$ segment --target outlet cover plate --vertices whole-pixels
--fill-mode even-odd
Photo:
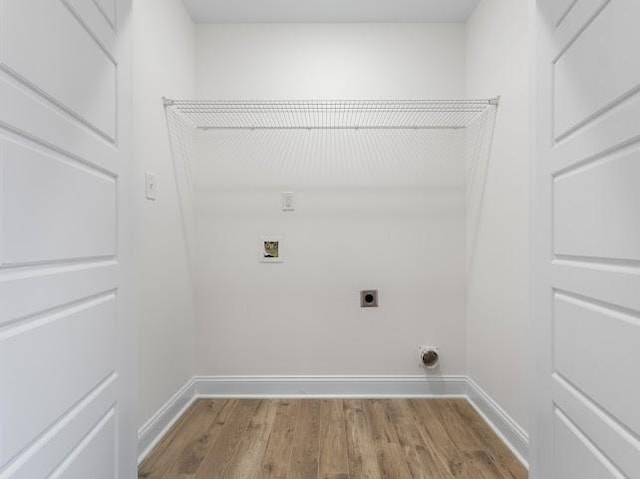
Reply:
[[[287,192],[283,192],[282,195],[282,211],[288,212],[295,211],[294,194],[293,192],[289,191]]]
[[[362,308],[378,308],[378,290],[360,290],[360,304]]]

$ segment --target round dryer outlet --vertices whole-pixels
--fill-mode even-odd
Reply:
[[[440,357],[439,349],[434,346],[419,346],[420,363],[428,369],[434,369],[439,365]]]

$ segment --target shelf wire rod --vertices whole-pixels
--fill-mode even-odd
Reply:
[[[304,112],[303,114],[307,125],[309,125],[311,119],[308,110],[302,107],[302,105],[300,105],[301,110]]]
[[[375,104],[372,108],[371,114],[367,115],[367,124],[375,123],[380,124],[386,124],[384,119],[386,115],[387,116],[392,112],[385,112],[383,107],[379,104]]]
[[[344,113],[345,118],[346,116],[346,120],[345,124],[351,125],[354,123],[353,114],[353,109],[348,108],[348,105],[345,104],[344,107],[345,112]]]
[[[357,104],[356,111],[357,112],[356,123],[357,127],[360,127],[364,113],[364,109],[360,100],[359,100]]]
[[[290,102],[288,103],[287,114],[290,124],[293,124],[294,122],[292,112],[292,106]]]
[[[204,115],[209,120],[211,125],[223,125],[227,124],[232,127],[240,126],[237,123],[238,119],[229,114],[228,112],[224,111],[216,112],[214,111]]]
[[[294,103],[293,104],[293,111],[292,118],[293,118],[292,122],[294,121],[298,121],[298,120],[302,114],[300,106]]]
[[[486,109],[495,105],[488,100],[447,102],[441,101],[365,101],[361,100],[339,101],[313,101],[309,102],[295,101],[264,102],[212,101],[200,102],[167,100],[164,104],[189,118],[200,128],[316,128],[328,129],[343,128],[413,128],[417,126],[427,128],[464,128]]]
[[[271,109],[263,111],[265,112],[261,114],[261,126],[266,123],[267,124],[275,124],[273,125],[279,126],[279,119],[278,115],[276,115],[272,109]]]
[[[222,114],[217,115],[217,121],[222,121],[220,120],[224,118],[225,123],[228,121],[230,125],[237,127],[246,127],[248,126],[242,115],[238,114],[239,115],[234,115],[232,110],[222,110],[221,112]],[[229,118],[231,121],[225,119]]]
[[[405,124],[415,123],[414,116],[415,118],[415,114],[408,109],[398,112],[389,112],[387,116],[390,122],[395,121],[399,123],[407,123]]]
[[[342,105],[340,112],[340,123],[343,124],[348,124],[348,116],[346,106]]]
[[[411,118],[411,116],[413,116],[407,109],[406,111],[400,114],[399,117],[399,122],[405,121],[403,122],[409,123],[409,119],[413,119],[413,123],[415,124],[415,118]]]

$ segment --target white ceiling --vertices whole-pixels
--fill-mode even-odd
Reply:
[[[298,22],[464,22],[473,11],[479,0],[183,0],[197,23],[255,23]]]

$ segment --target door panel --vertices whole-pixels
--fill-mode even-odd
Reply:
[[[625,425],[634,433],[640,435],[640,389],[635,381],[627,380],[636,376],[640,362],[640,321],[624,312],[613,309],[609,306],[556,292],[554,307],[554,370],[586,395],[598,403],[610,414]]]
[[[74,455],[69,451],[74,451],[82,441],[78,439],[86,436],[107,416],[115,418],[116,413],[111,406],[117,402],[117,378],[112,377],[83,400],[80,407],[75,408],[76,413],[70,414],[66,420],[57,424],[40,437],[29,449],[33,454],[26,459],[15,461],[3,471],[3,477],[9,477],[13,479],[30,479],[46,477],[60,465],[61,457],[63,461]],[[125,475],[111,477],[135,477],[131,474]],[[112,458],[108,450],[103,457]],[[90,475],[84,477],[94,477]]]
[[[626,0],[594,1],[595,12],[590,16],[580,19],[586,21],[575,24],[576,29],[568,45],[560,44],[556,46],[560,54],[554,61],[554,121],[556,138],[561,138],[579,126],[598,117],[601,113],[638,88],[637,79],[640,74],[640,57],[634,53],[630,45],[640,44],[640,30],[636,29],[640,11],[640,3]],[[565,21],[570,21],[589,0],[579,0],[573,11],[569,13]]]
[[[115,410],[112,408],[77,446],[68,457],[66,461],[56,468],[51,477],[58,479],[89,478],[96,479],[111,479],[116,477],[116,433]]]
[[[533,320],[536,346],[536,416],[534,422],[532,476],[541,479],[565,479],[637,477],[640,472],[640,417],[637,406],[640,401],[638,375],[640,331],[640,62],[636,46],[640,41],[640,3],[634,0],[576,0],[559,17],[557,0],[537,0],[536,134],[534,206],[535,213],[534,290]]]
[[[114,144],[106,141],[101,137],[88,131],[83,124],[18,80],[4,69],[0,60],[0,72],[4,73],[0,78],[0,122],[8,129],[2,133],[10,137],[16,131],[18,140],[23,142],[25,138],[36,138],[39,143],[72,159],[95,167],[100,170],[116,175],[120,156],[120,149],[114,148]],[[123,76],[123,68],[119,67],[119,75]]]
[[[116,252],[116,178],[51,152],[40,147],[4,141],[0,136],[0,146],[4,151],[4,213],[1,227],[4,235],[1,265],[10,265],[101,257],[113,257]],[[30,217],[28,223],[23,220]]]
[[[559,410],[556,410],[554,421],[554,439],[556,450],[554,471],[557,477],[562,478],[599,479],[622,479],[620,472],[607,458],[600,453],[597,449],[569,418]]]
[[[640,260],[640,215],[634,214],[635,207],[640,203],[640,189],[637,182],[640,177],[640,147],[636,146],[634,149],[607,157],[605,161],[593,161],[582,168],[574,168],[568,173],[556,175],[553,182],[554,240],[554,250],[557,255],[568,255],[615,259]]]
[[[79,398],[111,379],[114,374],[113,359],[115,355],[115,294],[108,294],[65,308],[61,311],[44,316],[10,329],[0,337],[0,382],[3,386],[3,394],[0,403],[0,420],[4,429],[12,433],[4,438],[2,462],[8,460],[29,444],[32,438],[38,436],[75,404]],[[56,358],[49,361],[45,358]]]
[[[77,478],[135,478],[135,437],[131,391],[135,389],[132,371],[135,354],[127,285],[129,146],[129,43],[126,25],[131,0],[52,0],[0,0],[0,479]]]
[[[3,66],[23,81],[82,122],[110,140],[114,140],[116,135],[116,71],[117,67],[116,60],[97,40],[98,36],[95,32],[100,32],[106,23],[102,17],[97,24],[89,25],[78,10],[72,9],[71,2],[44,0],[30,0],[26,1],[4,0],[2,4],[0,38],[2,60]],[[85,0],[84,4],[98,13],[95,5]]]
[[[615,420],[610,418],[608,414],[599,407],[591,402],[586,396],[566,382],[558,375],[554,375],[553,396],[559,410],[564,412],[578,424],[586,437],[599,437],[598,443],[602,449],[602,454],[610,459],[613,464],[617,464],[620,470],[626,471],[627,477],[640,477],[640,463],[637,459],[637,455],[640,448],[640,443],[635,435],[628,432]]]

